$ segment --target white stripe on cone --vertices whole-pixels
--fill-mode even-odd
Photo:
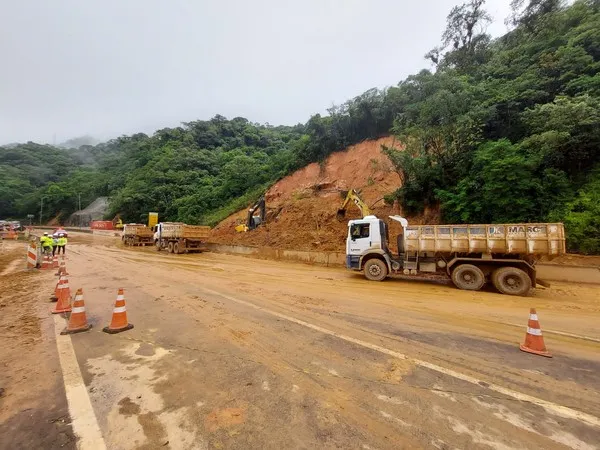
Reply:
[[[115,307],[113,310],[114,313],[121,313],[126,312],[126,307],[124,306],[120,307]]]
[[[538,318],[537,314],[530,314],[530,320],[534,320],[537,321],[538,319]]]
[[[117,295],[116,301],[117,299],[117,301],[121,300],[124,300],[124,295]]]
[[[82,299],[82,295],[76,295],[75,298],[74,302],[75,300],[75,302],[77,301],[81,301]]]
[[[532,335],[541,336],[542,334],[542,333],[541,329],[539,329],[527,327],[527,333]]]
[[[81,313],[85,312],[85,308],[84,306],[82,307],[76,307],[72,308],[71,314],[72,313]]]

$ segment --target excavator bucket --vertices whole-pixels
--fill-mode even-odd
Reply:
[[[345,218],[346,213],[346,209],[338,209],[337,211],[336,218],[341,221]]]

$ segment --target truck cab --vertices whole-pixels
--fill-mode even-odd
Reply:
[[[348,269],[364,271],[367,278],[374,281],[380,281],[386,278],[389,272],[393,267],[395,271],[400,268],[400,264],[395,260],[388,247],[389,235],[387,223],[373,215],[370,215],[360,219],[348,221],[348,234],[346,244],[346,265]]]

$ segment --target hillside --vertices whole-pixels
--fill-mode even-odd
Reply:
[[[265,194],[267,209],[267,223],[255,230],[240,234],[234,230],[235,225],[246,220],[247,210],[242,210],[230,216],[215,227],[211,235],[211,242],[306,250],[317,249],[327,251],[344,251],[347,228],[347,219],[361,218],[359,210],[352,204],[347,207],[346,220],[340,221],[336,218],[336,212],[343,200],[342,192],[352,188],[361,190],[361,197],[372,209],[375,214],[381,217],[400,213],[399,208],[386,205],[382,199],[400,186],[400,178],[388,157],[381,152],[381,145],[390,146],[400,150],[402,145],[392,137],[370,140],[351,146],[345,150],[331,154],[323,164],[312,163],[277,182]],[[436,220],[435,216],[429,220]]]

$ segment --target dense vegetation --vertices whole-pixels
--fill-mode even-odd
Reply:
[[[436,70],[424,70],[385,90],[372,89],[344,104],[330,109],[327,116],[315,115],[305,124],[289,127],[254,124],[242,118],[227,120],[221,116],[147,134],[128,135],[102,144],[63,150],[31,143],[0,149],[0,216],[22,217],[39,211],[40,199],[44,197],[44,220],[59,214],[63,218],[76,209],[79,193],[84,205],[98,196],[111,196],[111,214],[118,212],[127,220],[144,220],[148,211],[158,211],[162,219],[213,224],[254,200],[273,181],[306,163],[323,160],[331,153],[362,140],[394,133],[407,145],[402,153],[385,148],[405,183],[386,200],[399,199],[407,214],[420,212],[425,206],[440,207],[445,222],[565,221],[570,249],[588,253],[600,251],[600,0],[579,0],[567,7],[559,0],[512,0],[511,32],[493,41],[484,31],[489,20],[483,0],[472,0],[451,10],[440,45],[425,55]]]

